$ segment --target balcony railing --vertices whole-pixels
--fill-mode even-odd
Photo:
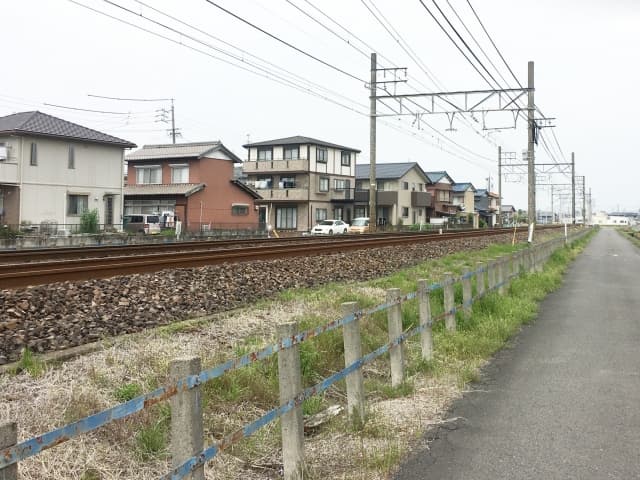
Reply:
[[[376,203],[383,206],[389,206],[397,204],[398,200],[398,191],[387,191],[377,190],[377,194]],[[369,190],[355,190],[354,194],[354,198],[356,203],[365,203],[365,204],[369,202]]]
[[[309,163],[307,159],[276,159],[272,160],[246,161],[243,164],[243,171],[248,174],[259,172],[282,171],[308,171]]]
[[[309,191],[307,187],[304,187],[289,188],[256,188],[256,191],[262,196],[264,200],[308,200]]]

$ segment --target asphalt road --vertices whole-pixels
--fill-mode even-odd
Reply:
[[[568,270],[563,286],[544,300],[537,321],[520,333],[510,347],[500,352],[484,372],[483,381],[454,405],[449,417],[460,419],[427,434],[433,442],[415,452],[396,475],[395,480],[438,479],[482,480],[511,479],[640,479],[640,250],[614,231],[602,229]]]

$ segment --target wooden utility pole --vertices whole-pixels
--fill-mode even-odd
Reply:
[[[534,115],[535,111],[534,92],[534,61],[528,61],[528,103],[527,107],[528,125],[528,148],[527,152],[528,174],[528,224],[535,226],[536,216],[536,201],[535,196],[536,192],[535,159],[535,133],[536,128]],[[533,234],[531,238],[533,239]]]
[[[571,212],[572,220],[572,224],[576,224],[575,206],[576,208],[575,201],[576,200],[575,193],[575,155],[573,151],[571,154],[571,169],[572,191],[572,208]]]

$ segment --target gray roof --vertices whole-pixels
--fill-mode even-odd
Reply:
[[[502,205],[500,206],[501,212],[515,212],[516,210],[514,206],[512,205]]]
[[[229,150],[219,141],[208,141],[206,142],[200,142],[173,144],[146,145],[126,156],[126,161],[137,160],[150,160],[198,158],[215,158],[215,153],[220,153],[236,163],[240,163],[243,161]]]
[[[476,191],[476,190],[472,183],[468,182],[463,182],[465,183],[454,183],[452,187],[452,191],[458,193],[466,192],[466,191],[470,189],[474,192]]]
[[[31,111],[12,114],[4,117],[0,117],[0,134],[32,135],[58,138],[71,139],[82,141],[120,146],[126,148],[135,148],[136,144],[65,120],[37,111]]]
[[[434,172],[425,172],[426,175],[430,182],[434,184],[439,182],[443,177],[447,177],[453,186],[454,182],[455,183],[451,177],[450,177],[446,171],[438,171]]]
[[[245,148],[264,146],[293,145],[310,144],[333,148],[360,153],[361,151],[357,149],[336,144],[304,136],[295,136],[259,142],[248,143],[242,146]]]
[[[205,187],[205,183],[191,184],[186,183],[184,184],[149,184],[127,185],[124,186],[124,195],[141,195],[148,196],[171,195],[180,195],[189,196],[201,190]]]
[[[376,163],[376,179],[397,179],[402,177],[413,168],[415,168],[426,178],[424,172],[417,162],[405,162],[401,163]],[[356,179],[369,179],[370,164],[357,164],[355,173]]]

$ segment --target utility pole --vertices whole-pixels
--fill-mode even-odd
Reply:
[[[535,196],[536,192],[535,160],[535,153],[534,148],[536,128],[534,116],[535,111],[534,94],[534,61],[528,61],[528,103],[527,107],[528,127],[528,148],[527,152],[528,174],[528,221],[532,232],[535,227],[536,215],[536,203]],[[533,239],[533,234],[530,238]]]
[[[370,166],[369,179],[370,183],[369,190],[369,231],[374,233],[377,229],[377,206],[376,202],[377,198],[376,159],[376,94],[377,72],[377,53],[371,53],[370,91]]]
[[[571,166],[572,188],[572,220],[573,218],[572,224],[576,224],[575,211],[575,206],[576,208],[575,201],[575,155],[573,151],[571,154]]]
[[[502,151],[501,146],[498,146],[498,197],[499,195],[498,204],[499,227],[502,228],[503,226],[503,221],[501,208],[502,206]]]
[[[592,214],[592,198],[591,189],[590,187],[589,194],[589,212],[590,220],[591,222]]]
[[[583,175],[582,182],[582,187],[583,197],[582,208],[583,226],[587,225],[586,224],[586,197],[585,182],[585,178]]]
[[[175,99],[171,98],[171,121],[172,127],[171,131],[172,135],[172,143],[175,144],[176,142],[176,138],[175,117],[174,100]]]
[[[552,183],[551,188],[551,209],[552,219],[551,224],[555,223],[554,206],[554,186]]]

